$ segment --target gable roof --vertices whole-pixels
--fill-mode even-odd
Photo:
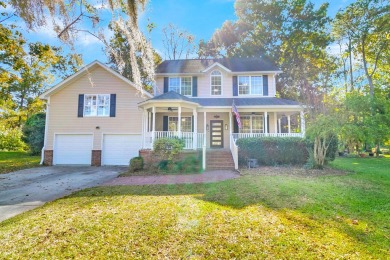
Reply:
[[[215,66],[215,64],[219,64],[221,66],[234,73],[235,72],[281,72],[277,66],[267,59],[253,58],[224,58],[222,59],[195,59],[173,60],[166,60],[159,65],[156,70],[156,74],[168,74],[189,73],[187,74],[201,73],[207,71],[211,67]]]
[[[77,78],[82,76],[87,72],[97,66],[99,66],[115,76],[122,80],[126,83],[135,88],[137,88],[134,83],[114,70],[110,68],[102,63],[96,60],[82,68],[77,72],[46,91],[39,96],[40,99],[46,99],[53,94],[56,93],[62,89],[62,88],[66,87],[67,83],[71,82],[72,80],[76,80]],[[148,97],[152,97],[154,96],[144,90],[142,94],[144,94]]]

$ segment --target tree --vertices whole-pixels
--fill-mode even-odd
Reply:
[[[48,86],[52,81],[54,76],[64,78],[76,71],[78,64],[75,56],[69,55],[64,55],[61,48],[40,43],[27,43],[21,33],[12,26],[7,26],[0,24],[0,95],[2,100],[0,103],[0,117],[6,126],[11,128],[22,125],[27,116],[43,110],[43,103],[37,98]]]
[[[22,18],[30,29],[47,25],[47,21],[51,21],[55,32],[60,40],[72,46],[74,41],[79,37],[80,33],[87,33],[92,35],[100,40],[117,61],[118,69],[121,71],[124,67],[124,58],[109,47],[109,41],[105,38],[103,27],[107,21],[100,18],[110,16],[106,11],[111,11],[110,23],[113,28],[123,34],[128,43],[130,52],[128,57],[132,67],[133,82],[142,94],[143,88],[140,69],[138,65],[136,51],[141,50],[139,57],[141,61],[143,69],[146,73],[148,80],[154,81],[154,73],[153,54],[150,43],[145,38],[138,26],[138,17],[139,11],[143,9],[148,0],[112,0],[102,1],[100,6],[94,1],[83,0],[65,1],[56,0],[52,1],[30,0],[32,1],[10,0],[9,2],[15,9],[18,16]],[[94,30],[85,30],[85,24],[89,24]]]
[[[32,155],[39,155],[44,144],[45,126],[45,114],[43,113],[37,113],[39,114],[35,114],[28,119],[27,120],[23,127],[22,132],[23,130],[23,141],[27,143],[30,149],[30,151]]]
[[[183,58],[188,59],[191,54],[195,52],[194,39],[195,37],[187,31],[179,29],[178,27],[170,23],[167,27],[162,28],[163,38],[163,44],[166,58],[170,60],[174,60]]]
[[[334,30],[340,39],[344,37],[348,39],[348,50],[351,54],[352,49],[355,53],[355,56],[360,58],[363,68],[365,76],[369,86],[369,92],[372,99],[374,95],[374,84],[373,80],[378,67],[378,63],[388,58],[386,50],[390,47],[390,6],[387,1],[371,0],[359,0],[351,4],[346,8],[338,13],[334,22]]]
[[[237,21],[226,21],[221,28],[215,31],[209,42],[200,44],[198,55],[206,56],[211,55],[215,56],[271,58],[284,72],[278,76],[277,85],[278,92],[284,97],[292,97],[312,107],[322,99],[322,95],[331,89],[334,78],[334,72],[337,67],[335,59],[330,56],[326,49],[331,41],[328,27],[330,19],[327,15],[328,4],[322,4],[317,9],[313,3],[299,0],[287,1],[272,1],[260,0],[250,1],[238,0],[235,4],[236,13],[238,17]],[[211,45],[214,53],[206,52]]]
[[[109,47],[114,51],[109,51],[107,54],[109,61],[111,65],[115,70],[119,70],[121,74],[130,80],[134,82],[133,73],[133,69],[132,65],[130,61],[130,50],[128,42],[124,35],[118,31],[114,31],[114,35],[110,40]],[[151,81],[148,76],[146,71],[142,68],[141,50],[139,49],[136,54],[137,58],[137,65],[141,70],[141,79],[144,89],[152,94],[153,89],[153,85],[154,81]],[[153,48],[153,55],[154,63],[153,61],[154,66],[159,65],[162,61],[160,56]],[[116,59],[114,53],[115,53],[122,57],[124,64],[118,64],[118,59]],[[119,66],[124,66],[120,71]]]

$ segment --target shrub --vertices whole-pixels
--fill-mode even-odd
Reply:
[[[330,161],[336,160],[335,159],[339,148],[339,144],[338,137],[335,135],[334,134],[330,140],[329,146],[326,153],[325,158],[325,163],[327,163]],[[309,140],[307,140],[308,148],[311,151],[315,150],[314,149],[314,145],[313,141]]]
[[[18,128],[11,129],[7,129],[4,127],[0,127],[0,150],[15,151],[23,151],[27,149],[28,148],[24,142],[22,140],[22,133],[20,129]]]
[[[246,160],[250,158],[257,159],[260,166],[261,165],[304,165],[308,159],[309,155],[307,148],[307,144],[304,139],[296,137],[285,138],[277,137],[268,137],[264,138],[245,138],[236,140],[239,147],[239,162],[241,165],[246,164]]]
[[[45,124],[45,114],[43,113],[39,113],[34,115],[27,119],[25,124],[24,125],[22,130],[23,132],[23,136],[22,140],[27,143],[30,149],[31,154],[36,155],[40,154],[44,144]]]
[[[182,151],[185,146],[185,143],[183,139],[175,138],[161,138],[156,140],[155,140],[153,148],[154,154],[158,156],[162,159],[164,160],[173,161],[176,159],[178,154]]]
[[[144,162],[143,157],[135,157],[130,160],[129,171],[131,172],[135,172],[143,169],[144,165]]]

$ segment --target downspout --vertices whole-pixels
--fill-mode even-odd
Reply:
[[[41,158],[40,165],[43,165],[44,159],[44,153],[47,142],[48,124],[49,113],[50,101],[50,97],[48,97],[46,105],[46,109],[45,124],[44,142],[44,145],[41,151]]]

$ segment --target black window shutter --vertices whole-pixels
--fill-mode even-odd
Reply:
[[[233,118],[233,132],[235,133],[239,133],[239,130],[237,121],[235,115]]]
[[[78,117],[83,117],[84,103],[84,94],[79,94],[78,105]]]
[[[194,76],[192,78],[192,95],[193,97],[197,97],[197,78],[198,77]]]
[[[232,77],[233,81],[233,96],[238,96],[238,81],[237,76],[234,76]]]
[[[169,88],[169,78],[168,77],[164,77],[164,93],[167,93]]]
[[[263,96],[268,96],[268,75],[263,75]]]
[[[163,116],[163,131],[168,131],[168,116]]]
[[[192,132],[194,132],[194,116],[192,116]]]
[[[111,94],[110,97],[110,117],[115,117],[116,115],[116,94]]]

